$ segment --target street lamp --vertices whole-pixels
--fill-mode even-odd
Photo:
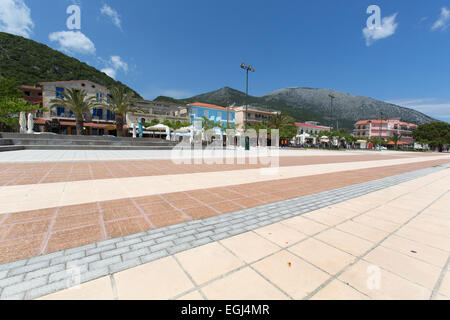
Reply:
[[[247,131],[248,115],[248,84],[249,72],[255,72],[255,70],[252,65],[246,66],[245,62],[241,64],[241,69],[246,70],[246,101],[245,116],[245,120],[244,129],[245,133]]]

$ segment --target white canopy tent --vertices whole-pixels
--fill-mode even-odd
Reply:
[[[166,140],[170,140],[171,138],[171,131],[170,127],[167,126],[162,124],[156,124],[158,125],[147,127],[146,130],[148,131],[153,132],[154,135],[156,131],[157,133],[158,131],[159,135],[163,134],[163,131],[166,135]]]

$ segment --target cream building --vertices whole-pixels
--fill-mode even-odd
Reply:
[[[252,125],[256,123],[262,123],[267,122],[270,118],[279,114],[279,112],[275,111],[270,111],[257,108],[252,106],[248,106],[247,113],[247,120],[246,117],[246,106],[237,106],[231,109],[234,113],[235,111],[236,127],[237,130],[243,130],[246,119],[249,125]]]

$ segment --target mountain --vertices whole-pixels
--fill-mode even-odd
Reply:
[[[401,118],[402,121],[419,124],[431,122],[436,120],[418,111],[366,97],[352,95],[347,93],[326,89],[318,89],[294,87],[278,90],[260,97],[248,96],[248,104],[261,108],[277,110],[284,112],[299,121],[317,121],[325,125],[334,124],[339,123],[339,127],[352,129],[356,121],[368,119],[379,119],[381,111],[383,114],[383,118]],[[180,100],[177,100],[184,103],[189,102],[201,102],[214,104],[225,106],[235,103],[242,106],[247,101],[245,93],[239,91],[225,86],[224,88],[211,92]],[[330,94],[334,96],[332,112],[331,112]]]
[[[0,75],[7,78],[13,79],[19,85],[35,85],[39,82],[54,81],[79,80],[89,80],[105,86],[121,86],[133,91],[139,98],[143,98],[136,92],[120,82],[113,79],[104,73],[74,58],[70,57],[43,44],[22,37],[0,32]]]

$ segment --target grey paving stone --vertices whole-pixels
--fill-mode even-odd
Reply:
[[[122,260],[124,261],[140,257],[141,256],[146,255],[150,253],[150,250],[147,248],[142,248],[138,250],[134,250],[127,253],[122,254]]]
[[[24,298],[26,300],[30,300],[40,298],[57,292],[63,290],[67,289],[67,282],[64,280],[60,280],[62,281],[55,282],[29,290],[26,294]]]
[[[13,284],[20,282],[24,279],[25,275],[26,274],[19,274],[21,275],[13,276],[0,280],[0,288],[4,288]]]
[[[164,236],[160,238],[155,239],[155,240],[158,244],[163,243],[168,241],[173,240],[178,238],[176,234],[171,234],[173,235]]]
[[[25,277],[25,280],[29,280],[43,276],[53,273],[58,272],[66,268],[64,264],[58,264],[60,265],[56,265],[45,268],[40,269],[30,272],[27,273]]]
[[[120,248],[108,251],[102,252],[100,254],[102,260],[103,258],[103,260],[108,258],[120,255],[124,253],[126,253],[130,251],[130,248],[128,247],[123,247],[121,248]]]
[[[64,250],[64,255],[71,255],[75,253],[77,253],[81,251],[85,251],[96,247],[97,244],[93,243],[94,244],[90,244],[79,247],[72,248]]]
[[[58,251],[60,252],[56,252],[45,255],[43,255],[35,257],[29,259],[26,264],[29,265],[36,263],[43,262],[41,261],[46,261],[53,258],[62,256],[64,255],[64,251]]]
[[[87,256],[95,254],[102,252],[117,249],[116,244],[111,244],[100,247],[96,247],[92,249],[86,251],[86,254]]]
[[[113,245],[124,240],[123,239],[122,237],[118,237],[120,238],[115,238],[107,240],[102,241],[97,243],[96,246],[96,247],[100,248],[101,247],[108,246],[113,244]]]
[[[96,269],[100,269],[107,268],[109,265],[121,262],[122,260],[120,256],[114,256],[109,258],[100,260],[95,262],[89,263],[89,271],[95,271]]]
[[[150,247],[151,252],[156,252],[169,247],[174,246],[174,243],[172,241],[168,241],[168,242],[161,243],[154,245]]]
[[[181,237],[183,237],[195,234],[196,232],[196,230],[194,229],[190,230],[189,230],[181,232],[178,235]]]
[[[67,255],[66,255],[59,257],[54,258],[50,260],[50,265],[55,265],[73,260],[78,259],[80,259],[86,256],[86,251],[84,250],[82,251],[77,252]]]
[[[142,242],[144,241],[140,238],[132,238],[134,239],[127,240],[120,242],[119,241],[116,245],[117,248],[127,247],[128,246]]]
[[[154,252],[150,254],[140,257],[140,259],[143,264],[168,256],[170,254],[165,250],[159,250],[161,251]]]
[[[51,283],[59,281],[64,280],[77,274],[82,274],[88,272],[88,266],[86,265],[81,265],[83,266],[73,267],[68,267],[68,268],[58,272],[49,275],[49,279],[48,282]],[[79,269],[74,269],[77,268]]]
[[[82,283],[100,278],[104,276],[109,275],[109,268],[105,266],[91,271],[85,272],[87,273],[82,273],[80,278]]]
[[[2,270],[4,271],[0,271],[0,280],[6,277],[9,271],[10,270]]]
[[[130,248],[132,250],[138,250],[138,249],[151,247],[151,246],[156,244],[156,241],[154,240],[147,240],[149,241],[145,241],[135,244],[131,245]]]
[[[188,235],[190,236],[180,237],[174,240],[174,243],[177,245],[187,242],[192,241],[197,239],[192,235]]]
[[[0,271],[12,269],[17,267],[24,266],[26,264],[27,260],[19,260],[21,261],[17,261],[1,265],[0,266]]]
[[[141,232],[139,233],[128,235],[123,237],[124,240],[129,240],[143,237],[147,235],[147,233],[145,232]]]
[[[109,272],[112,273],[116,273],[129,269],[136,267],[140,265],[141,265],[141,260],[138,258],[133,258],[135,259],[130,259],[123,262],[118,263],[110,265],[109,268]]]
[[[179,227],[175,229],[171,229],[164,232],[164,234],[170,236],[168,235],[178,234],[180,232],[184,231],[184,228],[183,227]]]
[[[10,270],[10,271],[8,274],[8,276],[13,276],[15,275],[27,273],[38,269],[44,268],[49,266],[49,261],[44,261],[30,265],[27,265],[20,267],[15,268]]]
[[[31,280],[23,281],[11,285],[6,287],[3,289],[1,299],[5,299],[9,296],[15,295],[16,294],[21,293],[34,288],[45,285],[47,282],[47,276],[42,276],[44,277],[35,278]]]
[[[88,256],[77,260],[73,260],[66,263],[67,268],[71,268],[80,267],[90,264],[89,263],[97,261],[101,259],[100,254],[96,254]]]
[[[211,236],[212,235],[214,235],[214,232],[212,231],[204,231],[206,232],[202,232],[195,235],[196,238],[199,239],[200,239]]]
[[[164,236],[166,235],[162,232],[157,232],[159,233],[155,233],[142,237],[142,240],[144,241],[153,240]]]

